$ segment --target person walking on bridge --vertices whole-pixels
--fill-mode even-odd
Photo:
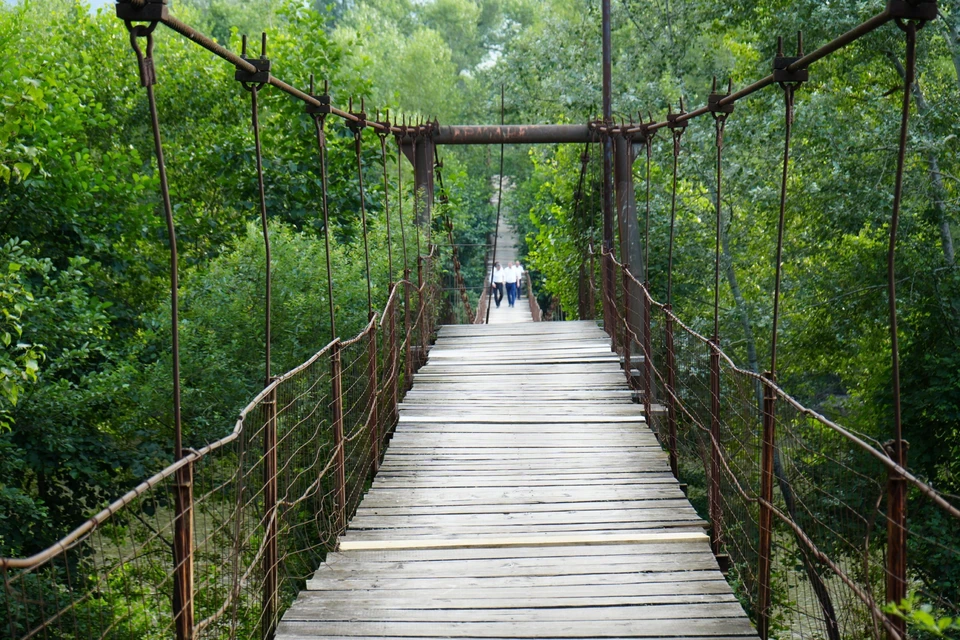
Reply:
[[[517,296],[517,273],[513,262],[511,262],[504,271],[504,277],[509,307],[513,307]]]
[[[497,308],[499,308],[504,294],[504,280],[505,274],[499,262],[496,262],[493,269],[491,277],[491,293]]]

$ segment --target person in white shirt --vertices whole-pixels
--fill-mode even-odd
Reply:
[[[491,294],[495,301],[496,307],[499,308],[504,294],[504,286],[505,270],[501,268],[499,261],[494,266],[491,277]]]
[[[513,307],[516,299],[516,294],[517,290],[516,286],[517,280],[516,270],[513,263],[511,262],[504,271],[504,279],[509,307]]]

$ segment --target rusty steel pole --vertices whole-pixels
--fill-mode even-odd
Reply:
[[[631,136],[617,135],[614,139],[614,173],[617,217],[620,236],[620,245],[623,293],[624,325],[624,365],[630,387],[635,387],[631,365],[631,357],[634,346],[643,334],[643,319],[639,317],[643,310],[643,292],[638,283],[643,281],[644,259],[636,210],[636,202],[633,175],[633,140]]]
[[[398,350],[396,312],[397,304],[396,291],[389,311],[390,315],[388,324],[388,328],[390,335],[389,341],[391,386],[391,410],[387,419],[391,422],[396,419],[398,415],[399,395],[399,352]]]
[[[651,313],[652,309],[651,300],[648,288],[650,282],[645,282],[643,293],[642,313],[643,335],[642,334],[644,365],[643,372],[644,414],[649,424],[652,419],[653,382],[652,371],[653,362],[652,357],[651,322]],[[660,436],[659,425],[656,433]]]
[[[602,24],[602,99],[603,109],[602,118],[605,124],[612,125],[612,45],[610,0],[601,0]],[[603,142],[603,250],[612,253],[614,244],[613,215],[613,144],[609,136],[605,136]],[[611,262],[606,262],[601,284],[607,293],[604,298],[611,301],[615,300],[615,281]],[[612,338],[615,334],[613,312],[608,301],[604,309],[604,326]]]
[[[894,469],[888,467],[887,494],[887,559],[885,593],[885,602],[899,604],[907,595],[907,582],[906,479]],[[902,467],[906,467],[908,445],[906,441],[891,440],[883,444],[886,453]],[[888,613],[888,621],[894,627],[901,638],[906,638],[906,622],[902,617]]]
[[[335,339],[331,349],[332,397],[333,402],[332,409],[333,430],[335,453],[335,476],[336,530],[341,533],[346,527],[346,470],[343,413],[342,364],[341,345],[339,340]]]
[[[425,356],[427,337],[425,323],[425,308],[426,304],[425,297],[426,293],[424,267],[424,260],[422,256],[418,256],[418,310],[416,324],[420,335],[415,370],[418,371],[423,364],[426,356]]]
[[[262,598],[262,625],[261,636],[264,640],[268,640],[274,637],[279,616],[279,578],[278,527],[277,440],[277,392],[274,386],[262,404],[265,415],[263,473],[264,491],[265,545],[263,561],[264,580]]]
[[[188,640],[194,638],[194,554],[193,468],[192,461],[177,470],[174,484],[175,496],[174,550],[174,575],[173,612],[175,619],[175,631],[177,640]]]
[[[719,338],[711,339],[710,366],[711,422],[710,432],[711,448],[709,478],[709,514],[711,522],[711,546],[715,556],[719,556],[721,552],[722,536],[722,517],[720,481],[721,477],[720,426],[720,369]]]
[[[776,396],[772,385],[774,380],[772,371],[765,374],[766,382],[763,386],[763,418],[760,468],[759,538],[758,601],[757,613],[758,617],[757,630],[762,640],[767,640],[769,633],[771,595],[773,515],[772,511],[774,480],[775,435],[775,406]]]
[[[670,465],[672,473],[676,479],[679,479],[679,465],[677,445],[677,427],[676,404],[674,398],[676,386],[676,368],[674,334],[674,323],[672,310],[668,308],[665,319],[665,337],[667,357],[667,393],[668,443]]]
[[[377,335],[376,322],[370,324],[370,333],[368,343],[368,372],[369,401],[370,407],[368,417],[368,427],[372,441],[371,445],[372,457],[371,473],[376,474],[379,468],[380,458],[380,434],[378,405],[379,399],[377,361]]]

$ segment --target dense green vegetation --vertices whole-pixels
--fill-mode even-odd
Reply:
[[[2,317],[0,332],[0,556],[17,556],[45,548],[105,503],[170,461],[172,441],[168,272],[168,252],[144,93],[138,86],[135,62],[124,26],[107,9],[94,13],[81,3],[24,3],[0,8],[0,52],[21,61],[0,71],[0,258]],[[181,256],[181,329],[185,446],[198,446],[230,432],[237,412],[262,386],[264,257],[258,218],[256,183],[248,94],[234,81],[232,69],[174,33],[157,30],[158,97]],[[294,100],[265,90],[260,101],[274,269],[273,372],[295,367],[329,341],[319,173],[312,122]],[[369,104],[421,113],[388,97],[377,103],[373,63],[350,46],[353,36],[327,16],[295,2],[261,3],[260,12],[243,3],[217,3],[213,9],[199,2],[177,4],[177,14],[239,47],[239,35],[230,25],[270,29],[270,50],[279,75],[304,86],[310,72],[330,81],[335,101],[366,95]],[[352,336],[366,323],[366,293],[352,134],[340,122],[328,124],[331,226],[336,241],[333,257],[339,335]],[[470,175],[456,157],[449,157],[444,170],[458,242],[480,244],[491,223],[487,177]],[[386,300],[388,277],[380,145],[372,131],[365,131],[363,160],[371,233],[374,306],[380,309]],[[396,188],[396,147],[390,139],[388,147],[396,280],[402,275]],[[410,167],[403,168],[408,259],[416,278]],[[476,275],[484,251],[471,247],[463,258]],[[431,51],[449,61],[450,51],[433,45]]]
[[[145,103],[125,30],[108,9],[94,13],[80,2],[24,0],[0,7],[0,54],[15,62],[0,69],[0,556],[27,554],[48,545],[108,499],[171,459],[167,249]],[[336,104],[364,95],[368,108],[440,119],[441,123],[490,123],[499,119],[499,86],[505,85],[507,122],[583,122],[597,117],[600,103],[600,3],[551,0],[362,0],[328,3],[303,0],[180,0],[172,11],[237,50],[240,33],[267,30],[277,75],[302,86],[311,72],[329,80]],[[810,82],[798,91],[785,256],[779,381],[807,404],[880,441],[891,438],[889,334],[887,328],[886,255],[900,99],[903,35],[891,24],[812,68]],[[248,100],[226,64],[163,28],[157,30],[158,93],[182,257],[184,414],[187,444],[194,446],[226,433],[237,410],[261,387],[263,265]],[[898,258],[904,421],[912,468],[947,492],[960,493],[960,276],[954,251],[960,214],[960,1],[941,0],[941,19],[922,30]],[[640,111],[662,118],[669,104],[703,105],[714,75],[741,87],[767,73],[780,34],[791,51],[798,28],[811,49],[881,10],[882,0],[686,0],[622,0],[614,3],[614,112],[629,121]],[[783,129],[782,92],[774,86],[740,104],[727,125],[721,334],[725,350],[753,371],[766,368],[772,318],[773,262]],[[310,121],[296,102],[265,89],[261,111],[275,265],[274,371],[290,368],[329,341],[318,168]],[[581,216],[572,211],[582,149],[571,146],[509,149],[506,169],[516,187],[507,202],[527,240],[528,266],[539,281],[543,305],[555,303],[574,318],[583,246],[598,237],[598,157],[594,144]],[[712,309],[714,127],[701,118],[683,136],[675,266],[675,310],[698,330],[707,326]],[[352,139],[341,123],[330,123],[330,189],[340,335],[353,335],[365,319],[365,293]],[[495,148],[441,149],[456,235],[471,285],[479,281],[486,234],[493,226],[489,180],[497,170]],[[657,298],[664,298],[672,146],[663,132],[653,142],[650,279]],[[385,243],[379,143],[368,130],[363,161],[374,243]],[[960,592],[958,556],[915,535],[911,552],[945,587]],[[915,525],[938,533],[949,525],[943,515],[917,500]],[[385,251],[374,251],[375,306],[383,305],[388,279]],[[389,145],[389,166],[395,203],[396,147]],[[642,161],[635,166],[639,199],[644,198]]]
[[[891,24],[812,67],[810,82],[798,90],[787,218],[779,365],[780,384],[807,404],[881,442],[893,437],[886,262],[902,89],[903,33]],[[960,489],[960,281],[955,253],[960,195],[957,97],[960,93],[960,2],[940,2],[941,19],[922,30],[897,258],[904,429],[913,469],[949,493]],[[659,119],[683,97],[688,107],[705,104],[713,75],[742,87],[768,73],[778,36],[785,36],[788,55],[795,49],[795,33],[802,28],[808,51],[878,12],[884,3],[864,2],[706,2],[614,2],[614,113],[628,121],[651,111]],[[775,86],[738,104],[726,127],[721,287],[721,332],[724,349],[744,367],[760,372],[768,367],[775,247],[784,123],[782,92]],[[599,110],[599,7],[586,7],[558,7],[517,37],[499,63],[519,120],[581,121]],[[530,251],[530,265],[569,314],[576,315],[578,269],[587,239],[597,240],[596,206],[599,150],[594,144],[582,216],[572,215],[582,149],[534,149],[519,192]],[[709,116],[691,124],[682,141],[675,271],[675,310],[707,336],[712,330],[714,223],[714,126]],[[937,537],[954,528],[944,514],[916,496],[911,503],[911,556],[915,569],[956,598],[959,567],[956,544]],[[653,144],[650,277],[655,297],[665,298],[672,148],[669,132],[660,132]],[[643,212],[645,166],[642,157],[634,168],[641,217]],[[837,499],[856,501],[855,488],[840,481]]]

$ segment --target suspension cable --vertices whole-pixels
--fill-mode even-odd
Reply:
[[[896,246],[899,217],[902,201],[904,172],[910,110],[911,94],[916,72],[916,51],[917,31],[925,25],[925,21],[904,20],[897,18],[897,24],[905,33],[906,45],[904,85],[893,205],[890,227],[888,255],[888,297],[891,343],[891,365],[895,439],[893,445],[896,463],[903,467],[906,463],[906,453],[902,436],[902,422],[899,353],[898,327],[896,303]]]
[[[673,261],[675,238],[675,229],[677,198],[678,167],[682,136],[687,126],[687,121],[680,118],[685,114],[682,96],[679,103],[679,113],[673,114],[669,107],[667,117],[672,136],[673,146],[673,156],[671,202],[671,207],[668,248],[667,283],[666,302],[668,309],[672,309]]]
[[[137,57],[141,86],[146,88],[162,202],[170,247],[169,271],[170,275],[173,403],[174,437],[174,459],[178,460],[183,457],[181,401],[179,322],[179,303],[178,254],[176,233],[159,122],[157,103],[154,90],[156,79],[153,57],[154,45],[153,33],[158,23],[154,21],[146,25],[134,25],[128,20],[125,24],[130,36],[130,44]],[[138,38],[145,38],[147,44],[145,54],[139,45]]]
[[[387,239],[388,269],[388,296],[393,284],[392,236],[389,208],[389,200],[388,196],[389,190],[388,174],[387,170],[386,133],[378,131],[378,136],[380,140],[381,150],[381,157],[383,173],[384,193],[384,214],[386,223]],[[389,110],[386,114],[386,121],[389,122]]]
[[[362,131],[366,123],[366,115],[364,108],[363,99],[361,99],[361,110],[357,115],[359,120],[349,122],[349,126],[353,133],[356,159],[357,176],[358,180],[362,231],[364,250],[367,299],[368,319],[373,318],[373,312],[370,263],[368,233],[362,167]]]
[[[785,130],[779,212],[775,266],[775,283],[773,309],[769,376],[771,380],[776,380],[777,350],[782,270],[782,258],[785,227],[785,217],[789,171],[790,148],[794,115],[794,105],[795,91],[799,84],[808,79],[806,69],[792,73],[787,70],[788,63],[796,59],[785,58],[783,52],[783,38],[778,38],[778,53],[774,63],[774,74],[784,92]],[[798,58],[802,56],[802,35],[798,35]]]
[[[649,259],[650,251],[649,238],[651,210],[651,162],[652,140],[655,134],[655,130],[644,128],[643,135],[646,155],[645,198],[644,267],[644,283],[649,295]],[[651,125],[654,119],[651,116]]]
[[[328,303],[329,321],[332,340],[337,337],[335,313],[334,294],[332,273],[330,227],[328,207],[326,149],[326,140],[324,128],[327,113],[322,106],[318,108],[308,103],[306,109],[314,120],[321,174],[321,197],[324,232]],[[329,104],[329,87],[327,81],[324,81],[324,94],[318,98],[321,104]],[[314,93],[314,78],[311,74],[310,81],[310,93]]]
[[[413,190],[414,206],[413,217],[417,251],[417,257],[418,271],[422,257],[422,252],[420,240],[419,213],[420,213],[419,202],[419,188],[415,181]],[[416,161],[416,153],[418,136],[415,133],[412,138],[412,153],[414,160],[414,164]]]
[[[490,265],[491,272],[489,276],[492,284],[492,275],[494,266],[496,263],[496,257],[499,233],[499,229],[501,216],[502,194],[504,161],[504,145],[501,141],[500,148],[500,152],[498,184],[497,213],[495,227],[495,235],[493,245],[493,250]],[[501,83],[501,125],[504,125],[504,87]],[[490,312],[490,305],[488,300],[486,311],[485,324],[489,324]],[[493,298],[493,291],[491,286],[490,297]]]
[[[729,115],[733,110],[733,104],[721,105],[720,102],[722,98],[729,94],[732,82],[728,85],[728,94],[717,93],[716,78],[714,78],[713,91],[710,95],[709,104],[715,123],[716,169],[716,195],[715,210],[716,214],[715,261],[714,296],[714,326],[712,339],[719,346],[719,286],[722,209],[722,161],[723,139],[726,122]]]
[[[406,238],[402,210],[403,199],[402,182],[402,145],[400,136],[396,138],[398,155],[397,156],[398,180],[398,193],[397,202],[401,239],[403,262],[404,265],[403,274],[403,280],[409,280],[410,270],[408,263]]]
[[[235,77],[251,95],[251,121],[254,137],[260,215],[265,251],[265,314],[264,318],[265,342],[264,356],[265,360],[265,384],[269,385],[271,381],[271,309],[272,305],[271,256],[266,206],[262,151],[258,110],[258,92],[267,84],[263,75],[269,76],[270,65],[266,55],[267,34],[262,32],[261,43],[261,55],[259,59],[247,59],[247,39],[245,34],[242,39],[242,57],[251,62],[259,69],[255,74],[238,69]]]

